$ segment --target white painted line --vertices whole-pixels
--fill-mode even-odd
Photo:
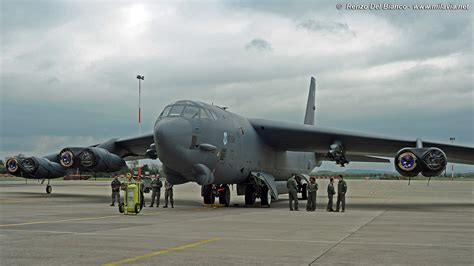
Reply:
[[[276,242],[284,242],[307,243],[315,243],[334,244],[334,243],[347,244],[380,245],[412,246],[441,247],[457,247],[466,248],[464,247],[474,248],[474,245],[450,244],[438,244],[416,243],[388,242],[378,242],[356,241],[344,241],[340,242],[339,240],[330,241],[332,240],[316,240],[294,239],[283,239],[261,238],[245,238],[223,237],[218,238],[222,240],[241,241],[253,241]],[[137,234],[115,233],[82,232],[64,231],[56,231],[34,230],[0,229],[0,232],[12,232],[35,233],[67,234],[81,235],[88,236],[86,235],[103,236],[113,236],[134,237],[132,236],[141,237],[168,238],[195,239],[202,239],[206,237],[201,236],[191,236],[169,235],[157,235],[149,234],[143,235]]]

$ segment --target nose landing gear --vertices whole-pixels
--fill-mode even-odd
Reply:
[[[216,198],[219,198],[219,204],[224,204],[227,208],[230,204],[230,190],[228,185],[204,185],[206,186],[202,186],[201,192],[204,202],[204,204],[214,204]]]

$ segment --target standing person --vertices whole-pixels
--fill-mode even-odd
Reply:
[[[129,172],[127,175],[127,182],[135,182],[135,180]]]
[[[290,211],[296,210],[297,211],[299,210],[298,207],[297,185],[296,175],[295,177],[294,173],[289,180],[288,178],[287,185],[289,196],[289,205]],[[292,203],[294,200],[294,208],[293,210],[293,205]]]
[[[347,191],[347,185],[345,181],[344,180],[342,175],[339,175],[338,189],[337,202],[336,208],[336,212],[339,212],[340,206],[342,202],[342,212],[346,211],[345,210],[345,195]]]
[[[168,199],[169,199],[171,206],[171,208],[174,208],[173,190],[173,185],[168,182],[168,180],[166,180],[165,183],[165,206],[162,207],[164,208],[168,208]]]
[[[316,207],[316,198],[318,187],[318,183],[317,185],[315,177],[310,177],[310,182],[307,187],[308,191],[307,204],[306,210],[309,211],[315,211]]]
[[[112,193],[112,204],[109,206],[114,206],[115,201],[117,200],[117,202],[120,206],[120,192],[121,182],[119,181],[117,176],[116,175],[111,183]]]
[[[145,206],[146,207],[145,199],[144,194],[144,189],[145,185],[141,177],[139,176],[137,177],[137,181],[139,184],[141,205],[142,210]]]
[[[163,185],[161,180],[160,180],[159,176],[155,176],[157,177],[151,182],[152,194],[152,198],[151,205],[148,207],[153,207],[153,206],[155,202],[155,197],[156,199],[156,207],[159,207],[160,197],[161,193],[161,189]]]
[[[331,177],[327,188],[328,202],[327,207],[327,211],[333,212],[334,211],[333,206],[333,196],[336,192],[335,193],[334,184],[333,186],[334,181],[333,177]]]

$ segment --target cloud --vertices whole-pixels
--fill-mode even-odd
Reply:
[[[96,3],[44,1],[31,2],[3,1],[1,10],[0,99],[0,156],[43,151],[48,154],[70,141],[83,143],[137,135],[136,116],[138,100],[136,74],[146,76],[142,89],[143,132],[150,131],[157,116],[165,105],[172,101],[187,98],[229,106],[230,111],[249,117],[259,117],[290,121],[302,121],[310,75],[317,77],[317,124],[351,130],[443,141],[454,135],[460,143],[473,144],[474,95],[472,85],[474,69],[472,45],[472,12],[356,12],[337,10],[333,1],[298,1],[297,5],[284,1],[272,1],[271,5],[261,1],[192,2],[179,1],[101,2]],[[38,149],[38,141],[48,144]]]
[[[271,44],[267,41],[263,39],[257,38],[252,40],[245,46],[246,50],[250,50],[263,51],[261,52],[267,51],[271,51],[272,49]]]
[[[320,32],[324,32],[332,34],[344,34],[344,35],[348,34],[355,37],[355,33],[351,31],[347,23],[343,23],[334,21],[317,21],[312,19],[308,19],[303,21],[298,24],[298,27],[304,28],[310,31]]]

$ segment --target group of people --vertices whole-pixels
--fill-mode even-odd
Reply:
[[[332,176],[327,187],[328,202],[326,210],[332,212],[339,212],[340,208],[343,213],[345,210],[345,196],[347,192],[347,184],[342,175],[339,174],[337,188],[337,197],[336,210],[333,209],[333,198],[336,193],[334,186],[334,179]],[[290,211],[299,211],[297,190],[301,183],[301,177],[294,174],[287,182],[287,186],[289,195],[289,205]],[[306,210],[311,212],[316,210],[316,200],[317,192],[319,187],[315,177],[310,177],[310,181],[307,185],[307,201]],[[158,208],[160,203],[161,189],[163,184],[158,175],[151,181],[151,188],[152,194],[150,207],[154,207],[155,203]],[[122,184],[116,175],[111,183],[112,193],[112,204],[109,206],[115,206],[116,201],[120,204],[120,191]],[[173,190],[173,185],[166,180],[164,185],[165,189],[165,204],[162,208],[168,208],[168,201],[171,205],[171,208],[174,208]],[[136,181],[132,177],[128,177],[128,182],[140,182],[140,198],[141,196],[142,207],[145,207],[145,200],[144,193],[145,187],[143,182],[139,176]]]
[[[156,207],[159,207],[160,203],[161,189],[163,187],[163,183],[158,176],[155,176],[150,184],[152,193],[151,199],[151,203],[148,207],[153,207],[156,202]],[[112,204],[109,206],[115,206],[115,201],[119,204],[121,203],[120,194],[120,189],[122,188],[122,184],[116,175],[111,183],[112,193]],[[172,209],[174,207],[173,190],[173,185],[166,180],[164,185],[165,189],[165,204],[162,208],[168,208],[168,203],[170,203]],[[142,207],[145,207],[146,205],[144,193],[145,187],[144,183],[139,176],[136,181],[130,176],[126,182],[135,182],[140,183],[140,196]]]
[[[339,179],[337,186],[337,197],[336,210],[333,209],[333,198],[336,193],[334,186],[334,179],[335,178],[331,177],[327,188],[328,202],[326,210],[330,212],[336,211],[337,212],[341,211],[345,213],[345,196],[347,192],[347,184],[342,175],[339,175],[338,179]],[[298,187],[301,183],[301,176],[293,175],[287,182],[287,186],[289,194],[289,205],[290,211],[299,211],[298,202]],[[316,197],[318,189],[319,188],[315,177],[310,177],[310,181],[307,185],[307,200],[306,211],[316,211]]]

